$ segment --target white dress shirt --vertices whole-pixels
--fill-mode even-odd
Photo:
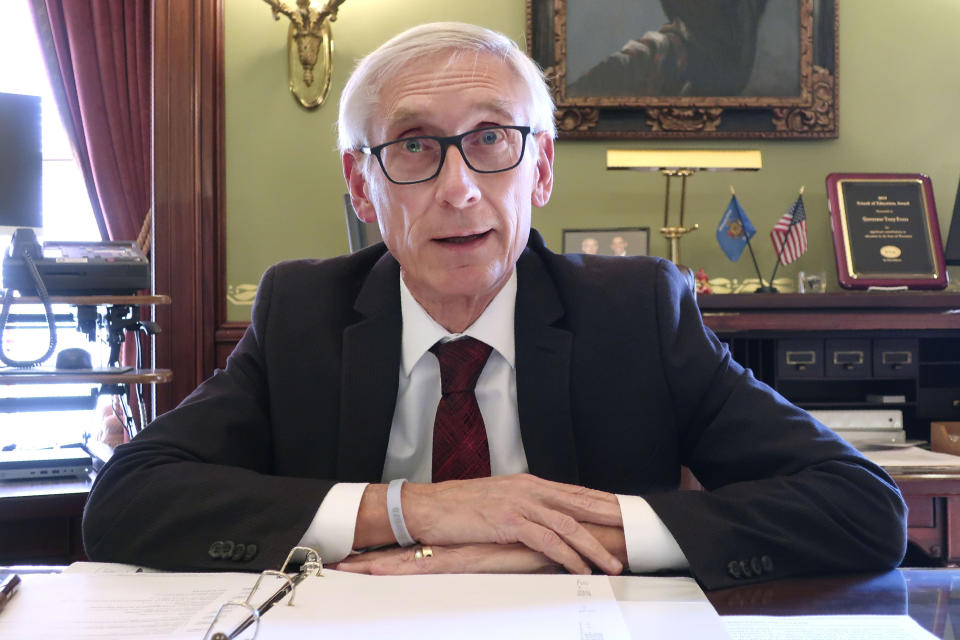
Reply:
[[[514,325],[517,278],[515,270],[509,280],[476,321],[461,334],[451,334],[434,320],[414,298],[400,277],[402,339],[398,394],[387,450],[382,481],[404,478],[414,482],[430,482],[432,475],[432,439],[435,414],[441,397],[439,362],[428,350],[439,340],[470,336],[491,345],[493,350],[478,380],[475,393],[487,433],[492,476],[527,472],[528,468],[520,432],[516,382]],[[666,569],[684,569],[688,563],[673,536],[645,500],[638,496],[617,495],[622,515],[630,570],[638,573]],[[366,483],[337,483],[326,495],[300,544],[317,550],[325,562],[337,562],[350,554],[359,506]]]

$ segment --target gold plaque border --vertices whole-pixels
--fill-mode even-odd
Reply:
[[[942,252],[937,245],[939,229],[933,229],[939,222],[931,213],[929,200],[932,196],[932,187],[927,176],[910,175],[899,178],[894,176],[862,177],[838,178],[835,183],[837,206],[843,246],[847,279],[855,281],[894,281],[898,280],[909,281],[937,281],[944,277],[944,272],[940,267],[943,262]],[[925,243],[930,253],[933,270],[929,272],[903,272],[887,273],[858,271],[854,269],[848,221],[848,213],[843,190],[844,185],[852,183],[914,184],[918,186],[926,229]]]

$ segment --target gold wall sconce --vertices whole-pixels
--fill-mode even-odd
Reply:
[[[330,23],[336,20],[338,8],[346,0],[328,0],[320,10],[311,5],[311,0],[297,0],[295,9],[278,0],[263,0],[271,7],[274,19],[279,21],[281,13],[290,20],[287,43],[288,53],[288,75],[290,91],[304,108],[315,108],[322,105],[329,91],[333,68],[333,41]]]
[[[666,191],[663,223],[660,232],[668,241],[670,260],[676,264],[680,263],[680,250],[679,241],[684,235],[699,228],[699,223],[689,227],[684,226],[686,185],[687,178],[698,171],[715,171],[758,170],[762,168],[761,152],[757,150],[623,150],[609,149],[607,153],[607,170],[624,170],[657,171],[666,177]],[[681,177],[681,189],[678,225],[670,225],[670,203],[671,181],[674,177]]]

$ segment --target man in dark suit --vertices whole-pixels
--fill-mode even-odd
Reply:
[[[84,515],[84,539],[89,558],[177,569],[257,569],[277,567],[293,544],[308,544],[341,569],[373,573],[592,570],[608,572],[688,569],[708,588],[810,572],[891,568],[901,560],[905,544],[905,508],[893,480],[818,423],[752,377],[702,323],[692,293],[672,264],[661,259],[555,255],[530,228],[531,207],[547,204],[553,181],[553,107],[540,71],[508,38],[471,25],[444,23],[419,26],[387,42],[359,64],[342,94],[339,125],[344,172],[358,217],[379,224],[385,242],[343,258],[281,262],[262,277],[250,327],[223,369],[116,453],[97,478]],[[681,464],[691,468],[706,491],[678,491]]]

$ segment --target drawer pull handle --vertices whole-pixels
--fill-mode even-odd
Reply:
[[[881,360],[883,365],[890,365],[895,367],[900,366],[907,365],[912,363],[912,352],[908,351],[884,351],[882,353]]]
[[[816,351],[789,351],[788,349],[785,353],[786,364],[794,366],[803,367],[817,363],[816,362]]]
[[[862,365],[864,362],[864,353],[861,351],[836,351],[833,355],[833,364],[849,368],[853,366]]]

